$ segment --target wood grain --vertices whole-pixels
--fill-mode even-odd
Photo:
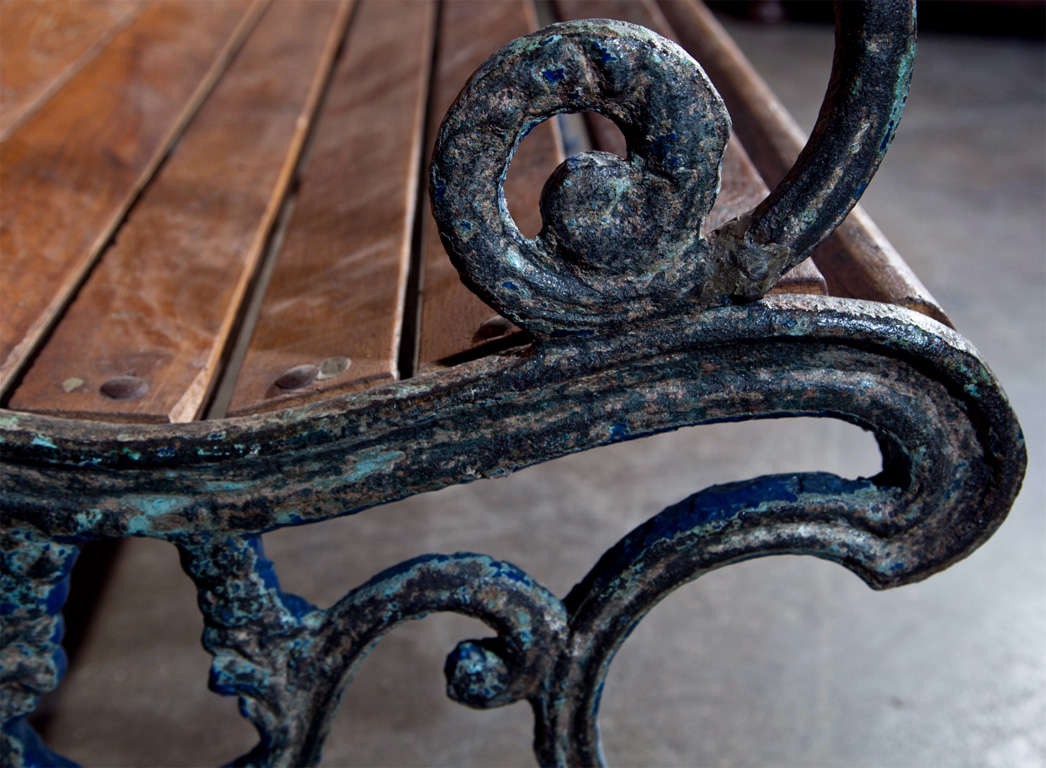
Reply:
[[[144,3],[131,0],[0,0],[0,140],[21,120],[102,49],[105,43],[136,14]]]
[[[184,421],[197,417],[214,382],[221,355],[296,164],[309,121],[330,68],[349,11],[347,2],[280,3],[270,6],[135,208],[17,389],[11,401],[11,408],[105,417]]]
[[[753,162],[769,185],[776,185],[791,167],[805,143],[804,134],[726,32],[704,5],[695,0],[661,0],[660,7],[678,34],[681,43],[705,68],[725,101],[734,121],[735,130],[751,153]],[[858,205],[831,236],[814,251],[813,259],[825,277],[830,294],[896,304],[925,314],[946,324],[951,323],[937,302],[863,210]]]
[[[343,57],[336,67],[302,168],[300,188],[228,409],[234,414],[304,401],[395,377],[420,169],[421,141],[434,31],[435,4],[386,0],[362,0],[347,36]]]
[[[463,285],[442,246],[434,220],[426,209],[422,235],[422,283],[417,365],[422,369],[487,348],[494,341],[519,330],[505,321]],[[536,18],[531,1],[513,0],[509,2],[470,2],[452,0],[444,4],[440,20],[435,82],[426,145],[431,146],[443,116],[474,70],[505,43],[536,28]],[[505,192],[510,211],[524,235],[533,235],[540,229],[539,198],[543,183],[563,158],[555,121],[549,120],[539,125],[522,143],[511,165]]]
[[[769,190],[754,165],[736,133],[732,130],[721,167],[722,186],[713,207],[703,225],[703,233],[708,233],[730,220],[751,210],[767,196]],[[563,20],[603,17],[623,20],[644,26],[667,38],[678,42],[678,36],[658,7],[648,0],[556,0],[557,15]],[[808,259],[783,275],[770,293],[811,293],[823,295],[827,293],[826,282],[815,265]],[[595,148],[616,153],[624,156],[626,149],[623,135],[610,120],[586,113],[586,122],[590,129]]]
[[[5,394],[87,274],[104,245],[181,130],[232,57],[263,6],[246,0],[225,0],[219,3],[158,3],[148,7],[58,92],[17,127],[0,145],[0,308],[0,398]]]

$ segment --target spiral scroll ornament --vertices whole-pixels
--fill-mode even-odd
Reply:
[[[701,69],[682,49],[645,28],[619,21],[591,20],[555,25],[512,42],[481,67],[447,115],[440,132],[431,173],[433,207],[445,245],[466,283],[501,313],[531,330],[547,333],[599,328],[670,308],[694,292],[713,291],[714,266],[707,241],[696,235],[718,192],[720,164],[731,125],[723,103]],[[510,160],[521,140],[540,122],[560,112],[599,112],[618,124],[629,145],[627,160],[606,152],[588,152],[564,161],[546,182],[541,199],[543,228],[536,238],[525,239],[512,220],[502,191]]]
[[[555,24],[509,43],[478,69],[448,112],[439,132],[430,173],[432,207],[445,247],[466,285],[502,314],[541,337],[616,330],[628,323],[758,298],[834,229],[861,195],[890,142],[906,98],[914,50],[914,4],[909,0],[888,0],[882,3],[858,2],[839,5],[840,39],[875,40],[837,53],[832,79],[815,131],[795,167],[761,205],[704,238],[700,229],[719,192],[720,165],[731,127],[726,107],[700,67],[682,48],[647,29],[621,21],[596,19]],[[547,180],[541,196],[542,229],[535,238],[524,238],[508,212],[503,186],[513,154],[525,136],[540,122],[559,113],[589,111],[605,115],[621,129],[628,147],[627,160],[606,152],[588,152],[566,159]]]

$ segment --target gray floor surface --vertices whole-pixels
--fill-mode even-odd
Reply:
[[[618,766],[979,766],[1014,768],[1046,766],[1046,544],[1043,382],[1046,378],[1046,61],[1041,44],[924,34],[907,113],[886,162],[864,197],[867,209],[997,373],[1010,395],[1026,433],[1031,468],[1010,520],[971,558],[922,584],[875,594],[842,568],[812,559],[783,557],[750,562],[713,573],[672,595],[645,620],[619,654],[606,687],[601,722],[609,761]],[[825,420],[699,427],[563,459],[512,476],[428,494],[345,519],[265,537],[287,588],[325,605],[389,564],[426,552],[479,551],[513,561],[561,594],[622,534],[666,505],[710,484],[772,472],[822,469],[848,475],[872,474],[880,462],[872,439],[855,428]],[[126,546],[82,655],[50,709],[49,739],[56,748],[87,766],[216,765],[253,746],[254,733],[236,714],[235,702],[205,692],[208,658],[199,645],[200,624],[190,583],[180,572],[174,550],[157,542],[135,541]],[[443,657],[461,638],[487,634],[475,621],[435,615],[395,631],[372,654],[349,690],[324,754],[327,766],[530,766],[531,714],[524,704],[486,713],[467,710],[444,699]],[[804,26],[758,27],[730,23],[734,36],[804,127],[811,125],[825,85],[832,43],[830,29]]]

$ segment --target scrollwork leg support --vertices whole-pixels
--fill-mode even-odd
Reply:
[[[204,644],[214,656],[210,686],[218,692],[240,696],[242,713],[258,727],[262,742],[234,765],[315,765],[336,707],[357,665],[382,635],[398,623],[436,611],[452,611],[479,618],[496,630],[498,637],[461,642],[447,659],[448,696],[471,707],[488,708],[528,698],[535,712],[535,750],[541,766],[602,766],[597,720],[601,694],[610,663],[623,642],[651,608],[678,587],[715,568],[749,558],[773,554],[809,554],[840,563],[878,589],[919,578],[935,564],[912,551],[902,570],[896,568],[898,548],[919,525],[897,534],[879,534],[867,522],[884,507],[897,503],[902,494],[886,483],[881,479],[848,480],[824,473],[772,476],[706,489],[667,509],[622,538],[562,602],[513,565],[475,554],[428,555],[389,568],[324,611],[280,591],[270,562],[263,557],[258,538],[214,536],[179,543],[185,567],[197,584],[206,621]]]
[[[0,530],[0,724],[0,754],[10,759],[10,765],[25,768],[40,766],[70,766],[74,764],[54,754],[44,746],[25,719],[36,708],[40,696],[56,688],[66,668],[66,658],[60,644],[63,632],[61,609],[68,593],[69,575],[78,551],[76,546],[46,539],[29,527]]]
[[[322,684],[329,677],[326,658],[316,647],[315,631],[322,623],[324,613],[299,597],[281,592],[271,564],[262,553],[260,538],[250,537],[205,535],[178,542],[182,565],[198,587],[198,603],[204,618],[203,646],[213,655],[209,685],[216,693],[239,696],[241,714],[255,726],[261,738],[255,749],[231,764],[236,765],[290,766],[306,763],[307,743],[315,701],[330,693]]]
[[[205,620],[204,645],[214,656],[210,684],[217,693],[240,696],[240,712],[256,726],[262,739],[255,749],[232,764],[247,766],[300,766],[316,764],[339,700],[357,665],[381,636],[398,623],[437,611],[453,611],[482,620],[498,632],[498,637],[460,643],[447,659],[448,696],[475,708],[495,707],[536,696],[561,648],[566,634],[566,618],[561,602],[516,567],[479,554],[427,555],[392,567],[351,592],[326,611],[317,608],[298,597],[283,593],[257,538],[208,536],[179,542],[183,566],[196,583]]]
[[[876,539],[847,522],[855,510],[883,493],[871,480],[847,480],[823,473],[771,476],[707,489],[669,507],[628,534],[610,550],[564,600],[569,617],[568,652],[559,658],[541,699],[536,702],[536,752],[541,766],[603,766],[597,719],[604,682],[614,655],[648,611],[675,589],[716,568],[753,557],[772,554],[808,554],[839,562],[875,584],[868,572],[877,556]]]

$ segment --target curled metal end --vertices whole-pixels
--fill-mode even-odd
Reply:
[[[468,640],[460,642],[448,656],[445,663],[444,672],[447,682],[447,696],[453,700],[476,709],[484,709],[511,703],[519,698],[511,689],[515,677],[499,650],[490,646],[493,639],[483,640]]]
[[[591,20],[554,25],[509,43],[479,69],[448,112],[439,133],[431,171],[432,204],[444,244],[466,283],[504,316],[531,331],[547,335],[600,329],[661,311],[664,305],[677,305],[711,282],[707,243],[697,234],[719,191],[719,167],[730,131],[729,117],[720,98],[697,63],[677,45],[644,28],[621,21]],[[517,145],[534,126],[557,113],[597,111],[617,124],[628,143],[628,159],[601,152],[584,153],[564,161],[546,182],[541,199],[543,228],[536,238],[521,235],[506,207],[502,186]]]
[[[831,82],[815,132],[793,170],[759,207],[705,239],[699,231],[719,192],[720,165],[730,131],[730,119],[721,99],[698,64],[683,49],[646,28],[620,21],[597,19],[557,24],[510,42],[477,70],[445,117],[436,144],[430,174],[431,202],[443,243],[466,284],[507,319],[541,337],[612,330],[630,322],[758,298],[835,228],[861,195],[891,139],[906,96],[914,49],[914,0],[842,3],[837,18],[837,50]],[[509,213],[502,188],[518,143],[540,122],[561,112],[601,113],[620,127],[628,146],[627,160],[604,152],[586,152],[563,162],[547,181],[541,197],[542,229],[536,238],[523,237]]]

